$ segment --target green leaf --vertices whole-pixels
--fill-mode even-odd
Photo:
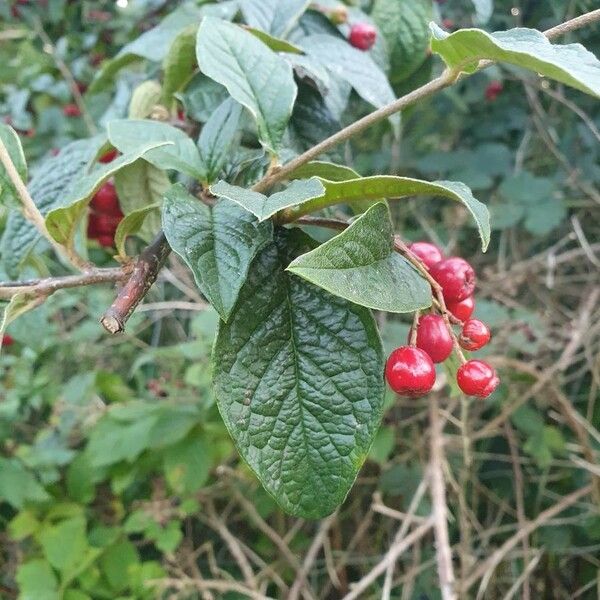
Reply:
[[[276,54],[254,36],[236,25],[208,17],[202,21],[198,33],[196,50],[198,62],[202,72],[227,88],[232,97],[249,110],[257,122],[259,138],[264,147],[275,156],[280,148],[283,136],[291,114],[297,91],[291,67],[285,60]]]
[[[364,204],[383,198],[394,199],[408,196],[421,195],[441,196],[460,202],[465,205],[475,220],[481,238],[483,251],[486,250],[490,240],[490,231],[489,214],[485,205],[473,197],[471,190],[465,185],[459,182],[445,181],[429,182],[410,178],[391,176],[375,176],[338,182],[322,180],[326,190],[323,196],[309,200],[292,212],[291,216],[296,218],[327,206],[345,202],[352,202],[357,205]]]
[[[59,243],[66,244],[71,243],[79,221],[86,209],[88,202],[101,185],[122,168],[133,163],[150,151],[165,143],[160,142],[143,143],[143,142],[109,163],[101,165],[88,174],[85,174],[75,181],[70,192],[63,197],[58,199],[53,207],[46,216],[46,225],[50,233]]]
[[[138,234],[142,228],[147,218],[151,215],[156,215],[157,220],[160,222],[160,203],[149,205],[136,209],[127,215],[120,221],[114,236],[114,242],[119,256],[125,258],[127,255],[125,248],[126,237],[133,235]]]
[[[221,415],[240,452],[266,489],[287,512],[307,518],[320,518],[332,512],[344,499],[366,457],[381,418],[383,402],[383,360],[381,342],[372,316],[368,310],[331,295],[285,271],[290,260],[312,246],[312,240],[299,231],[281,230],[277,240],[256,257],[228,324],[221,323],[215,344],[213,356],[215,390]]]
[[[22,508],[25,504],[30,502],[34,503],[48,501],[50,497],[31,472],[26,469],[19,460],[15,459],[0,458],[0,499],[7,502],[15,508],[18,509]]]
[[[479,61],[486,59],[507,63],[533,71],[544,77],[550,78],[600,98],[600,61],[580,44],[571,44],[565,45],[553,44],[538,30],[523,28],[517,28],[502,32],[490,33],[477,29],[465,29],[449,34],[432,24],[432,50],[440,55],[450,67],[471,72]]]
[[[226,88],[201,73],[197,73],[188,84],[183,92],[178,93],[176,97],[182,101],[187,115],[193,119],[203,123],[207,122],[217,107],[230,97]]]
[[[432,17],[432,0],[376,0],[371,16],[379,28],[385,41],[390,57],[390,79],[396,83],[408,78],[425,60],[430,41],[429,23]]]
[[[128,114],[130,119],[144,119],[150,116],[155,106],[160,103],[162,93],[162,89],[158,81],[148,80],[136,87],[133,93],[130,101]]]
[[[74,570],[83,557],[88,546],[86,535],[86,521],[83,517],[78,516],[62,521],[55,525],[44,527],[39,535],[39,540],[46,558],[51,565],[59,571],[64,573]],[[67,539],[69,543],[65,543]]]
[[[23,563],[18,568],[15,579],[19,587],[19,600],[60,600],[58,589],[58,580],[50,565],[46,560],[38,559],[34,559]]]
[[[0,122],[0,139],[6,148],[11,159],[22,181],[27,183],[27,165],[20,140],[18,135],[13,128]],[[3,165],[0,162],[0,205],[7,205],[13,208],[21,206],[18,194]]]
[[[127,120],[115,120],[108,123],[107,130],[110,142],[120,151],[125,154],[133,152],[146,143],[153,143],[159,147],[145,152],[144,159],[160,169],[173,169],[197,179],[202,179],[205,171],[197,148],[192,139],[182,131],[168,124],[150,120]]]
[[[12,296],[9,301],[0,300],[0,351],[2,347],[2,336],[7,326],[13,321],[23,314],[40,305],[45,300],[35,294],[27,293],[19,293]]]
[[[204,167],[206,183],[211,183],[217,179],[221,170],[228,160],[233,142],[237,133],[239,121],[242,114],[242,106],[230,98],[224,101],[215,111],[202,129],[198,142],[198,146]]]
[[[172,490],[177,494],[191,494],[198,491],[207,482],[212,464],[212,447],[207,439],[198,432],[193,433],[165,451],[164,458],[164,467],[166,479]]]
[[[355,221],[344,231],[315,249],[297,258],[289,265],[288,270],[335,295],[372,309],[401,313],[412,312],[432,305],[431,288],[406,259],[394,251],[394,231],[387,203],[379,202],[372,207]]]
[[[240,7],[244,20],[248,25],[254,28],[271,34],[275,36],[286,37],[310,4],[310,0],[240,0]]]
[[[165,196],[163,211],[163,229],[171,247],[185,262],[193,272],[198,287],[216,309],[222,319],[227,320],[233,308],[240,290],[245,280],[252,261],[257,254],[272,238],[272,223],[258,223],[255,217],[228,200],[222,200],[211,209],[189,194],[184,187],[178,184],[172,187]]]
[[[93,160],[106,139],[104,136],[96,136],[90,139],[78,140],[66,145],[57,156],[51,157],[41,164],[34,173],[28,186],[29,191],[36,205],[43,215],[47,215],[67,195],[71,193],[75,184]],[[0,246],[3,266],[12,277],[18,274],[19,268],[41,237],[37,229],[19,213],[11,213],[8,218]]]
[[[302,47],[309,57],[325,67],[333,77],[341,79],[351,85],[360,97],[370,104],[378,108],[395,101],[395,95],[386,76],[367,53],[352,47],[344,40],[328,35],[316,34],[302,40]],[[389,119],[397,126],[399,122],[398,114]]]
[[[312,177],[317,177],[331,181],[342,181],[359,178],[361,176],[355,170],[349,167],[325,161],[312,161],[302,165],[289,174],[289,179],[306,179]]]
[[[283,52],[295,54],[303,54],[303,52],[300,48],[281,38],[269,34],[262,30],[248,26],[244,28],[275,52]]]
[[[185,85],[191,78],[197,66],[195,50],[196,42],[196,38],[198,26],[193,23],[175,37],[163,62],[163,98],[166,104],[170,105],[174,95],[185,87]]]
[[[122,592],[129,587],[129,583],[130,571],[141,563],[139,557],[136,547],[130,541],[126,540],[120,540],[106,549],[103,553],[99,561],[102,571],[113,591],[117,593]]]
[[[280,210],[303,203],[322,195],[325,189],[319,179],[314,178],[306,180],[294,180],[287,188],[268,197],[258,192],[232,185],[224,181],[220,181],[209,189],[215,196],[233,201],[258,217],[259,221],[264,221]]]

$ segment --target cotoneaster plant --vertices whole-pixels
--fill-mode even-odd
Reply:
[[[384,410],[384,373],[393,391],[413,397],[429,393],[436,381],[435,360],[466,395],[485,398],[500,384],[490,364],[463,356],[462,347],[478,349],[488,333],[473,327],[475,272],[463,257],[447,257],[428,242],[408,246],[392,219],[390,206],[415,196],[459,202],[473,219],[484,252],[491,240],[488,209],[465,184],[455,181],[428,181],[397,175],[362,176],[342,161],[338,146],[376,124],[383,136],[400,136],[402,111],[499,60],[595,96],[600,96],[600,62],[580,45],[558,45],[549,41],[598,18],[595,12],[544,33],[522,28],[491,34],[475,28],[448,33],[424,22],[409,62],[385,15],[396,7],[385,0],[376,0],[371,18],[355,8],[324,1],[323,6],[290,0],[262,4],[242,1],[183,5],[108,61],[100,53],[91,60],[98,72],[89,86],[71,85],[74,101],[60,105],[69,127],[88,126],[90,136],[67,144],[40,164],[29,179],[18,133],[8,125],[0,125],[0,200],[9,213],[1,243],[3,269],[13,280],[0,285],[3,310],[0,335],[10,321],[60,288],[119,282],[119,292],[100,320],[109,333],[119,333],[156,278],[171,250],[188,266],[199,290],[221,318],[213,352],[213,383],[219,411],[240,453],[266,489],[287,512],[312,519],[330,514],[343,502],[373,442]],[[127,71],[148,76],[130,92],[127,116],[94,121],[91,108],[100,96],[113,95],[116,75]],[[373,311],[413,315],[413,336],[385,359]],[[32,253],[43,251],[42,238],[68,271],[51,278],[17,281]],[[86,225],[89,237],[117,250],[118,266],[100,267],[91,263],[84,240]],[[409,78],[434,53],[436,77],[419,87]],[[397,98],[390,82],[409,91]],[[429,18],[431,7],[426,5],[419,18]],[[460,339],[455,330],[466,321]]]

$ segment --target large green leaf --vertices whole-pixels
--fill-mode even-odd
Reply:
[[[123,154],[111,162],[100,166],[89,173],[85,174],[75,181],[70,192],[56,201],[54,207],[48,213],[46,217],[46,225],[50,233],[58,243],[68,244],[72,242],[77,226],[91,198],[101,185],[122,168],[131,164],[143,157],[150,151],[166,142],[153,142],[139,145],[135,149]]]
[[[366,457],[381,418],[383,402],[383,359],[380,339],[372,316],[368,310],[331,295],[285,271],[291,259],[313,246],[310,238],[297,231],[281,231],[276,242],[270,245],[256,258],[228,323],[221,323],[213,352],[214,380],[219,409],[239,451],[268,491],[287,512],[304,517],[319,518],[331,513],[344,499]]]
[[[485,205],[473,197],[471,190],[464,183],[449,181],[429,182],[410,178],[393,176],[374,176],[337,182],[322,180],[326,190],[323,196],[312,199],[300,205],[292,212],[292,216],[302,216],[326,206],[350,201],[356,205],[364,204],[368,206],[374,200],[385,198],[392,199],[417,195],[441,196],[460,202],[465,205],[475,220],[481,238],[483,251],[486,250],[490,240],[490,230],[489,213]]]
[[[207,17],[201,22],[197,39],[197,56],[201,71],[227,88],[233,98],[246,107],[256,119],[260,141],[267,150],[273,154],[277,154],[280,148],[283,136],[291,114],[297,91],[290,65],[250,33],[236,25],[213,18]]]
[[[213,195],[233,201],[258,217],[259,221],[263,221],[282,209],[301,204],[322,195],[325,189],[319,179],[313,178],[306,180],[294,180],[287,188],[268,197],[264,194],[247,189],[232,185],[224,181],[220,181],[209,189]]]
[[[182,131],[168,124],[150,120],[128,120],[115,120],[108,123],[107,129],[109,140],[120,151],[125,154],[137,150],[143,143],[155,143],[159,147],[147,152],[143,158],[160,169],[174,169],[195,178],[200,179],[204,178],[204,167],[197,148],[192,139]]]
[[[538,30],[523,28],[517,28],[502,32],[490,33],[477,29],[465,29],[449,34],[432,24],[432,50],[440,55],[449,66],[471,72],[480,60],[487,59],[512,64],[535,72],[542,76],[550,78],[600,98],[600,61],[580,44],[571,44],[565,45],[553,44]]]
[[[394,231],[387,203],[381,202],[376,204],[351,224],[349,228],[312,251],[297,258],[289,265],[288,270],[321,287],[331,293],[371,309],[402,313],[411,312],[431,306],[431,287],[407,261],[394,250]]]
[[[425,60],[430,40],[429,25],[432,15],[432,0],[376,0],[371,16],[381,31],[389,52],[390,60],[390,79],[394,82],[402,81],[411,75]]]
[[[386,76],[367,53],[353,47],[343,40],[329,35],[316,34],[305,38],[301,44],[309,58],[319,63],[327,69],[333,78],[342,80],[353,87],[360,97],[377,108],[381,107],[394,101],[395,95]],[[390,118],[394,124],[398,124],[398,114]]]
[[[11,127],[0,122],[0,139],[6,148],[13,163],[22,180],[27,182],[27,165],[19,137],[12,127]],[[12,207],[20,206],[18,194],[3,165],[0,162],[0,205],[9,205]]]
[[[257,254],[272,238],[272,226],[270,222],[259,223],[253,215],[228,200],[221,200],[211,209],[189,194],[182,185],[177,184],[165,195],[163,210],[163,229],[171,247],[183,259],[193,272],[198,287],[216,309],[222,319],[228,320],[240,290],[245,280],[252,261]]]
[[[57,577],[49,563],[45,560],[39,559],[33,559],[21,564],[18,568],[15,579],[19,586],[19,600],[60,600]]]
[[[198,146],[204,167],[206,183],[212,183],[217,179],[221,170],[229,158],[230,151],[237,132],[239,122],[242,112],[242,106],[229,97],[215,111],[202,129],[198,142]]]
[[[47,215],[49,211],[59,204],[62,199],[71,193],[76,183],[91,163],[105,141],[105,137],[97,136],[89,139],[79,140],[66,145],[57,156],[51,157],[41,164],[34,173],[28,186],[29,191],[37,207],[43,215]],[[2,264],[10,276],[17,276],[20,266],[36,244],[41,239],[41,235],[36,228],[19,213],[11,213],[8,218],[0,246],[2,258]]]
[[[266,32],[275,36],[285,37],[287,35],[310,4],[310,0],[240,0],[240,8],[245,21],[249,26]]]

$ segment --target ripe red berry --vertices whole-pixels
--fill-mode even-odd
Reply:
[[[114,148],[101,155],[98,160],[101,163],[106,164],[112,162],[118,155],[118,151]]]
[[[442,317],[438,315],[430,314],[421,317],[418,324],[416,342],[417,347],[427,353],[434,363],[440,363],[446,360],[451,354],[453,347],[453,342],[450,334]]]
[[[3,334],[0,346],[6,346],[6,347],[10,346],[14,344],[14,339],[8,334]]]
[[[88,237],[93,238],[103,235],[108,235],[113,236],[121,219],[120,217],[116,217],[112,215],[94,213],[90,215],[88,222]]]
[[[63,114],[68,117],[78,117],[82,114],[79,108],[76,104],[72,103],[68,104],[63,107]]]
[[[475,303],[474,296],[469,296],[463,300],[456,302],[450,302],[446,303],[446,307],[449,312],[457,319],[463,322],[469,319],[473,312],[475,307]]]
[[[485,97],[487,101],[492,101],[496,100],[498,96],[502,93],[503,89],[503,84],[499,81],[492,81],[486,88],[485,93]]]
[[[388,358],[385,369],[386,378],[390,387],[398,394],[413,397],[417,397],[428,393],[434,385],[436,377],[434,364],[428,354],[419,348],[408,346],[402,346],[393,351]]]
[[[486,345],[489,341],[491,337],[491,333],[489,327],[481,321],[477,319],[469,319],[464,325],[459,340],[460,346],[469,351],[477,351]]]
[[[101,246],[106,247],[114,247],[114,239],[113,235],[99,235],[96,239]]]
[[[435,264],[443,259],[442,251],[434,244],[422,241],[413,243],[409,247],[412,253],[416,255],[429,269]]]
[[[459,387],[465,394],[482,398],[489,396],[496,388],[500,382],[495,370],[488,363],[478,360],[469,360],[458,369],[457,376],[457,382]]]
[[[475,274],[473,269],[469,263],[460,257],[451,257],[437,263],[431,267],[430,274],[442,288],[444,299],[449,302],[457,302],[463,300],[474,293],[475,285]]]
[[[349,41],[352,46],[365,51],[370,49],[375,43],[377,36],[377,30],[371,25],[367,23],[361,22],[353,25],[350,30]]]
[[[112,216],[119,217],[123,217],[120,207],[116,190],[114,184],[111,182],[105,182],[91,200],[90,206],[98,212],[108,214]]]
[[[446,19],[443,19],[442,24],[445,29],[450,30],[455,28],[455,23],[452,19],[448,18],[444,18]]]

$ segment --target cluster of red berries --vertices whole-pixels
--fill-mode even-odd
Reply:
[[[428,314],[420,317],[416,326],[409,334],[409,345],[398,348],[391,353],[386,364],[386,378],[390,386],[396,393],[411,397],[417,397],[428,393],[433,387],[436,377],[434,363],[440,363],[446,360],[457,345],[468,351],[478,351],[490,341],[491,335],[489,327],[480,320],[471,318],[475,305],[473,294],[475,289],[475,272],[469,263],[460,257],[445,258],[438,247],[428,242],[416,242],[410,246],[410,250],[428,269],[431,276],[441,288],[447,311],[463,326],[457,338],[447,320],[439,314]],[[499,379],[493,367],[481,360],[466,360],[459,368],[457,374],[457,384],[465,394],[482,398],[489,396],[499,385]]]
[[[90,213],[88,221],[87,234],[89,239],[94,239],[103,247],[114,247],[114,235],[118,226],[124,215],[121,210],[117,193],[114,184],[110,181],[103,184],[93,197],[90,203]],[[117,150],[112,150],[101,156],[99,161],[103,163],[110,163],[117,155]]]

